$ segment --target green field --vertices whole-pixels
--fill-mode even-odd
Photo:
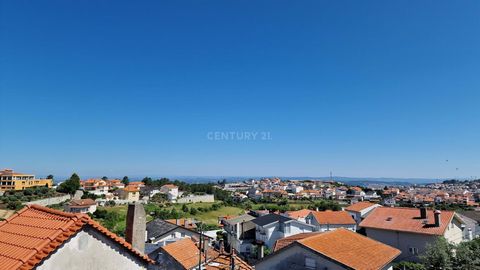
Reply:
[[[161,208],[158,205],[152,204],[145,205],[145,209],[147,216],[147,222],[155,218],[151,215],[156,210],[161,209],[170,211],[173,208],[180,213],[182,217],[191,218],[209,225],[218,225],[218,216],[237,215],[244,213],[243,209],[237,207],[227,206],[221,206],[218,210],[203,212],[198,211],[194,216],[189,213],[183,213],[182,208],[183,204],[174,204],[170,206],[166,206]],[[127,211],[128,205],[118,205],[120,206],[106,207],[98,207],[99,210],[105,210],[110,213],[114,212],[117,217],[113,220],[107,220],[100,218],[96,218],[100,223],[117,234],[122,235],[125,229]],[[189,209],[193,207],[196,208],[210,208],[214,203],[189,203],[191,204],[186,204]],[[216,203],[222,203],[217,201]]]

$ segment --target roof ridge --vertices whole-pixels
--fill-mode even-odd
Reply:
[[[59,210],[54,209],[39,205],[35,204],[30,204],[32,205],[27,205],[28,208],[32,208],[33,209],[51,214],[59,215],[60,216],[72,218],[76,217],[79,218],[86,214],[81,214],[69,213]]]

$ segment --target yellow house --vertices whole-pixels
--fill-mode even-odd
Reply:
[[[27,188],[36,187],[46,187],[51,188],[53,184],[53,179],[36,179],[34,175],[26,174],[15,172],[11,169],[5,169],[0,171],[0,191],[11,190],[22,190]]]

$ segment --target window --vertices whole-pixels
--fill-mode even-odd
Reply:
[[[316,269],[316,261],[314,259],[307,257],[305,257],[305,267],[308,269]]]
[[[418,255],[418,248],[414,247],[410,247],[409,250],[409,252],[413,255]]]

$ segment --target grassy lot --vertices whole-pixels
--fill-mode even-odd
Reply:
[[[213,225],[217,225],[218,217],[221,216],[242,214],[244,210],[238,207],[222,206],[218,210],[203,212],[198,211],[194,216],[189,213],[183,213],[182,208],[183,204],[174,204],[170,206],[166,206],[161,208],[154,204],[148,204],[144,206],[147,216],[147,222],[153,219],[152,215],[155,210],[162,209],[171,211],[173,208],[177,211],[184,217],[193,218],[206,224]],[[116,217],[117,218],[111,219],[96,218],[100,223],[112,231],[122,236],[124,235],[128,205],[119,205],[119,206],[107,207],[98,207],[99,210],[105,210],[110,213],[113,212]],[[191,204],[186,204],[189,209],[193,207],[196,208],[210,208],[214,203],[189,203]],[[219,203],[221,202],[214,202]]]

